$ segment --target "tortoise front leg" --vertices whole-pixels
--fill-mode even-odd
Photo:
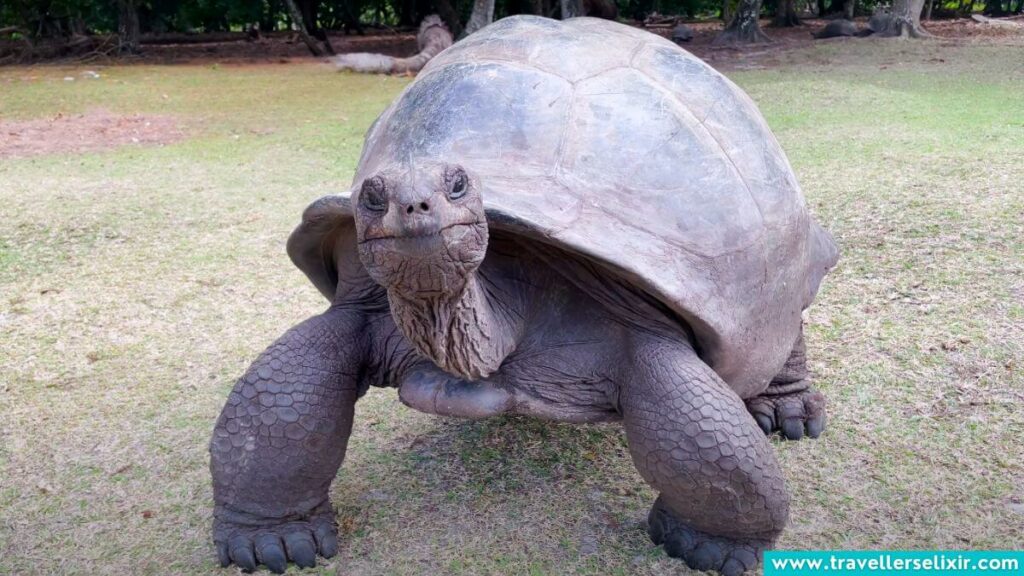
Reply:
[[[512,410],[514,406],[514,397],[512,392],[490,380],[470,381],[448,374],[429,361],[423,360],[405,372],[399,380],[399,397],[403,404],[422,412],[438,415],[471,419],[481,419],[499,415]]]
[[[210,448],[215,505],[213,535],[221,565],[226,566],[233,562],[249,572],[261,563],[279,574],[285,570],[288,559],[304,567],[315,566],[317,553],[330,558],[337,550],[336,516],[328,498],[328,489],[342,462],[353,423],[354,405],[361,392],[358,377],[363,362],[366,337],[361,333],[366,323],[361,312],[335,307],[290,329],[261,355],[236,384],[216,424]]]
[[[663,544],[667,554],[681,559],[696,570],[717,570],[729,576],[735,576],[756,566],[763,551],[772,545],[788,519],[788,498],[783,477],[766,437],[748,413],[741,399],[684,343],[653,341],[638,345],[632,373],[623,382],[619,398],[632,458],[642,477],[661,493],[649,515],[649,531],[654,544]]]

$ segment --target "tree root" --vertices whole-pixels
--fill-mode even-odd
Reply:
[[[875,36],[897,38],[912,38],[917,39],[934,37],[931,33],[927,32],[920,24],[915,24],[911,19],[889,12],[881,12],[876,14],[869,20],[869,27]]]
[[[770,43],[773,41],[758,27],[753,27],[737,25],[735,23],[724,30],[716,37],[712,43],[713,46],[730,46],[763,43]]]

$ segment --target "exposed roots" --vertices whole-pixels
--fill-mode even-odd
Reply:
[[[913,38],[930,38],[934,36],[926,31],[919,23],[915,23],[911,18],[906,17],[890,12],[884,12],[873,15],[870,20],[869,27],[875,36],[884,37]]]
[[[714,40],[712,46],[725,46],[764,43],[769,43],[773,41],[760,29],[756,22],[752,26],[741,24],[734,20],[732,24],[720,33]]]

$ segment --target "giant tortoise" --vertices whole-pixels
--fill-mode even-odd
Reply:
[[[862,36],[867,35],[861,32],[853,21],[845,19],[837,19],[828,23],[826,26],[816,33],[811,34],[816,39],[825,39],[839,37],[845,37]],[[870,29],[867,29],[867,34],[870,34]]]
[[[402,403],[427,413],[470,418],[512,413],[568,422],[621,421],[638,472],[659,494],[648,517],[651,539],[694,568],[737,574],[754,567],[784,528],[789,514],[788,491],[766,433],[794,439],[822,433],[825,398],[809,384],[801,320],[838,253],[830,236],[811,217],[788,161],[752,101],[730,81],[668,40],[627,26],[587,17],[562,22],[519,15],[498,21],[439,54],[369,129],[350,193],[324,197],[311,204],[288,242],[288,254],[330,303],[327,310],[290,329],[258,358],[231,391],[210,443],[215,504],[214,539],[221,563],[283,571],[289,560],[306,567],[337,552],[337,531],[328,489],[343,460],[357,402],[370,386],[397,388]]]

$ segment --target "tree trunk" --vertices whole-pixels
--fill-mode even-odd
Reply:
[[[722,4],[721,15],[721,20],[727,24],[731,22],[734,16],[733,9],[732,0],[723,0]]]
[[[794,5],[794,0],[776,0],[775,13],[772,23],[773,27],[792,27],[802,25],[796,13]]]
[[[872,25],[875,35],[886,37],[919,38],[932,36],[921,27],[920,20],[925,0],[895,0],[891,11],[878,13],[872,17]]]
[[[302,20],[306,29],[311,35],[315,36],[318,30],[317,14],[318,2],[315,0],[294,0],[302,16]]]
[[[584,13],[581,0],[560,0],[561,12],[561,19],[565,20],[570,18],[582,16]]]
[[[323,51],[318,45],[316,39],[311,36],[306,26],[305,20],[294,0],[284,0],[286,6],[293,24],[297,30],[300,37],[314,56],[320,57],[324,55]]]
[[[844,0],[843,5],[843,12],[845,19],[852,21],[855,15],[856,5],[856,0]]]
[[[761,0],[740,0],[736,14],[729,25],[714,39],[713,44],[718,46],[725,45],[758,43],[772,41],[761,29],[758,20],[761,7]]]
[[[297,6],[301,14],[303,23],[308,34],[320,42],[325,52],[330,55],[336,54],[326,32],[320,25],[318,15],[319,5],[319,0],[298,0]]]
[[[581,5],[581,15],[616,21],[618,17],[618,8],[616,3],[611,0],[582,0]]]
[[[530,0],[530,5],[531,13],[535,15],[543,16],[545,15],[544,8],[544,4],[543,0]]]
[[[86,36],[88,32],[87,27],[83,18],[79,17],[75,17],[70,20],[70,24],[69,28],[72,35]]]
[[[923,19],[926,21],[930,21],[932,17],[932,12],[933,8],[934,0],[928,0],[926,5],[925,12]]]
[[[134,0],[118,0],[118,52],[122,54],[139,54],[139,42],[140,28],[138,10]]]
[[[493,20],[495,7],[495,0],[475,0],[473,6],[472,12],[462,36],[467,36],[490,24]]]
[[[449,0],[436,0],[435,4],[438,14],[447,26],[454,38],[460,38],[462,33],[463,27],[460,18],[458,14]]]
[[[983,14],[991,16],[996,16],[1000,15],[1001,9],[1001,4],[1000,0],[985,0],[985,6],[983,10]]]
[[[404,26],[412,26],[415,22],[415,18],[414,14],[415,10],[415,4],[414,0],[401,0],[400,4],[399,25]]]
[[[260,30],[265,33],[271,32],[277,30],[278,7],[275,2],[271,1],[264,4],[260,11],[260,19],[259,17]]]
[[[347,0],[338,4],[336,11],[336,19],[340,14],[341,30],[346,34],[351,34],[354,32],[362,36],[365,32],[358,15],[359,6],[354,2]],[[416,12],[415,3],[412,7],[413,12]],[[410,24],[415,24],[415,17],[414,17]]]

